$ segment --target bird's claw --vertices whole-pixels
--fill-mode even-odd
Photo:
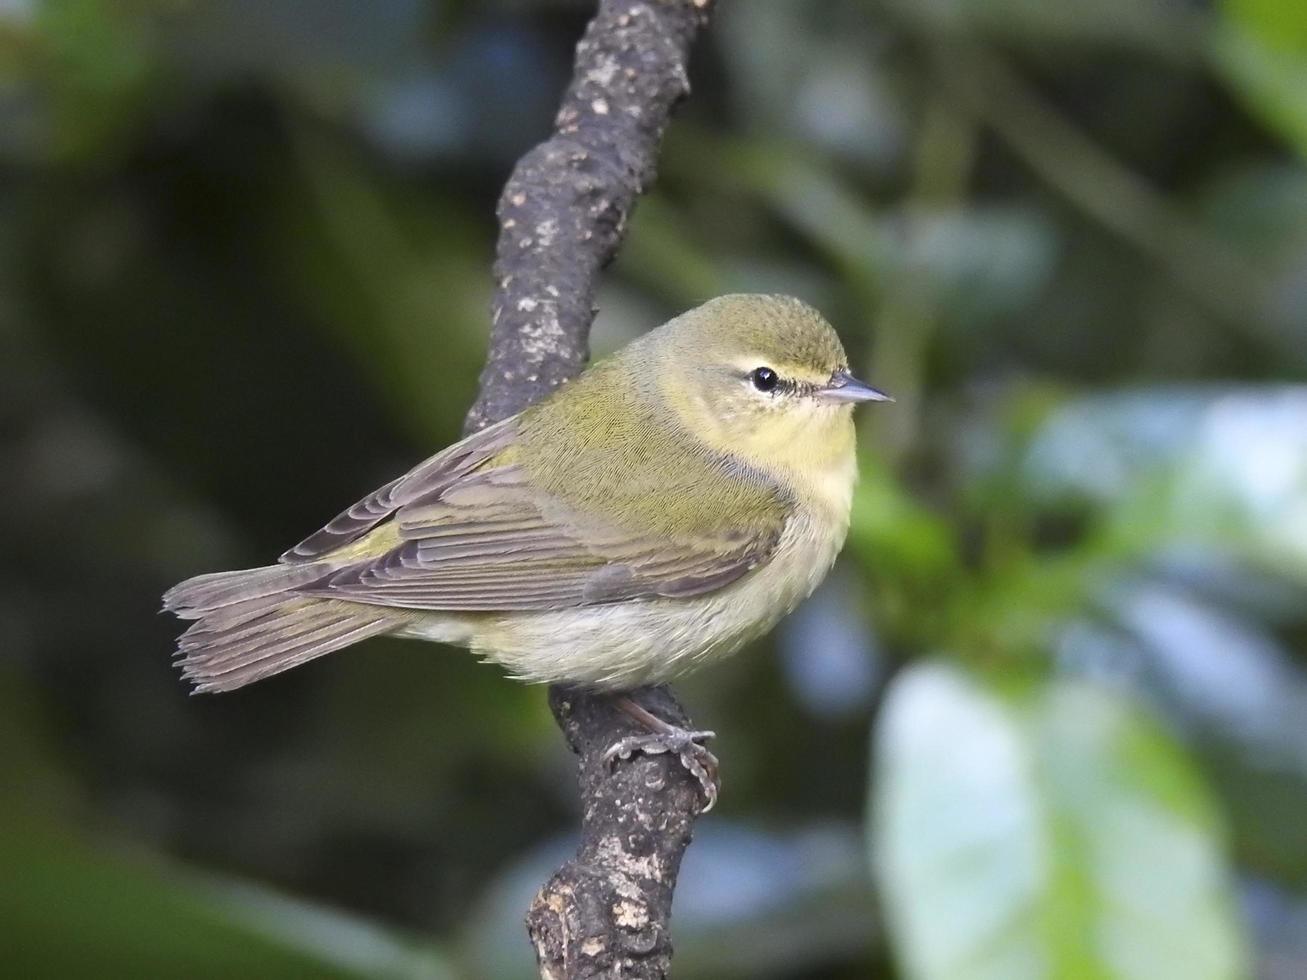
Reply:
[[[636,752],[652,755],[672,752],[677,754],[683,767],[696,777],[703,791],[706,803],[702,812],[709,812],[716,803],[720,787],[718,758],[701,742],[716,736],[713,731],[696,731],[674,728],[668,731],[629,736],[621,739],[605,751],[603,761],[611,765],[616,759],[629,759]]]

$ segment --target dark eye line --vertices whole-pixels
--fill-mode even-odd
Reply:
[[[774,395],[791,395],[804,396],[813,394],[820,386],[810,382],[784,377],[770,367],[760,366],[750,371],[742,373],[740,377],[762,393]]]

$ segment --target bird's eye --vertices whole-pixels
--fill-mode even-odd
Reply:
[[[758,367],[751,372],[750,379],[755,388],[762,392],[771,392],[778,386],[780,378],[775,371],[767,367]]]

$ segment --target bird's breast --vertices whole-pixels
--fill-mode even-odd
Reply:
[[[642,599],[562,610],[458,618],[436,616],[409,631],[411,635],[466,644],[521,678],[533,681],[564,682],[618,690],[665,681],[738,650],[744,644],[768,631],[816,588],[832,566],[847,533],[855,470],[851,451],[846,460],[808,472],[805,479],[791,483],[790,506],[775,549],[757,567],[727,587],[695,597]]]

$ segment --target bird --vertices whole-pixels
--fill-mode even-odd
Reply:
[[[646,684],[665,682],[733,652],[764,633],[815,589],[832,565],[847,535],[857,468],[852,410],[857,403],[893,399],[853,376],[836,330],[813,307],[789,295],[733,294],[712,299],[637,338],[526,410],[469,435],[358,501],[268,566],[198,575],[166,591],[163,607],[190,624],[178,641],[176,659],[195,693],[232,691],[376,635],[409,637],[466,647],[519,679],[622,694]],[[705,766],[704,732],[684,732],[623,697],[622,707],[650,732],[613,747],[615,757],[638,751],[678,751],[692,771]]]

